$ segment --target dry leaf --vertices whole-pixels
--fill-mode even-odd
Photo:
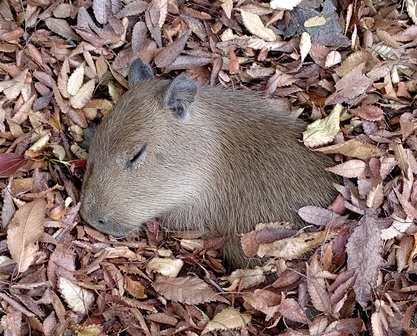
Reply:
[[[303,133],[303,138],[304,144],[308,147],[315,147],[326,144],[332,141],[337,133],[340,131],[340,115],[343,109],[343,107],[339,104],[337,104],[332,111],[329,116],[325,118],[317,120],[306,127],[308,128]]]
[[[279,306],[278,311],[285,317],[293,321],[294,321],[307,324],[310,322],[309,321],[305,313],[298,302],[292,298],[286,298]]]
[[[326,170],[338,175],[348,178],[355,178],[363,176],[365,176],[366,166],[365,162],[360,160],[350,160],[348,161],[343,163],[335,166],[333,167],[326,168]]]
[[[152,258],[148,263],[146,267],[146,271],[150,273],[151,271],[157,272],[165,276],[172,277],[176,277],[180,271],[184,263],[181,259],[156,258]]]
[[[67,279],[63,277],[58,277],[58,287],[62,296],[66,301],[71,309],[75,312],[81,315],[87,314],[95,300],[94,294],[89,290],[83,288],[75,284]]]
[[[45,19],[45,23],[48,28],[53,32],[65,38],[70,39],[76,41],[80,41],[81,39],[74,31],[66,20],[54,18],[50,17],[50,18]]]
[[[260,244],[257,253],[258,256],[262,257],[267,256],[271,256],[288,260],[296,259],[304,254],[321,245],[326,239],[330,239],[334,237],[334,233],[325,231],[302,233],[294,237],[282,239],[268,244]]]
[[[77,94],[77,93],[80,89],[83,83],[84,76],[85,72],[85,64],[84,62],[79,66],[77,67],[69,78],[67,83],[66,92],[73,96]]]
[[[143,299],[147,298],[146,291],[145,287],[138,281],[133,281],[130,277],[126,276],[124,278],[124,287],[127,292],[134,297],[139,299]]]
[[[275,34],[270,28],[266,28],[258,15],[242,10],[240,10],[240,12],[242,19],[243,23],[245,26],[249,31],[251,33],[268,42],[271,42],[276,40],[276,38]]]
[[[363,119],[373,121],[382,120],[383,118],[383,110],[380,108],[376,106],[368,105],[364,105],[366,106],[361,106],[355,109],[352,109],[348,111],[353,114],[358,116]]]
[[[97,21],[101,24],[106,24],[108,19],[107,17],[107,13],[108,7],[109,9],[111,5],[109,0],[93,0],[93,7],[94,15]]]
[[[91,79],[80,88],[75,95],[70,98],[70,104],[75,108],[79,109],[83,107],[91,100],[95,87],[95,80]]]
[[[304,0],[271,0],[270,5],[270,6],[273,9],[284,10],[292,10],[302,2]]]
[[[336,92],[330,95],[326,100],[326,105],[330,105],[340,103],[355,104],[360,96],[364,95],[368,89],[372,84],[372,80],[367,77],[363,72],[365,64],[363,63],[348,73],[341,79],[335,84]]]
[[[358,158],[364,160],[374,157],[380,156],[380,151],[378,147],[370,144],[359,141],[355,139],[352,139],[345,142],[325,147],[316,149],[314,150],[320,152],[327,154],[341,154],[348,157],[354,158]]]
[[[165,48],[156,56],[154,60],[156,65],[161,68],[164,67],[171,65],[183,50],[186,43],[191,34],[191,30],[189,30],[176,40],[176,41]]]
[[[208,322],[205,328],[202,333],[203,335],[212,331],[241,329],[246,327],[251,321],[251,316],[247,314],[243,314],[234,309],[230,308],[226,308],[219,313],[214,316],[212,320]]]
[[[38,248],[35,243],[42,234],[46,208],[46,202],[43,198],[39,198],[34,201],[22,205],[16,212],[7,230],[7,243],[12,257],[18,266],[18,272],[25,272],[35,259],[35,253],[37,252]]]
[[[220,0],[221,4],[221,6],[223,9],[227,17],[227,18],[231,19],[231,15],[233,7],[233,0]]]
[[[174,278],[158,277],[153,284],[156,291],[167,299],[172,301],[185,303],[194,305],[195,304],[200,304],[205,302],[218,301],[228,303],[228,300],[224,299],[221,295],[213,291],[203,280],[193,277],[182,277]]]
[[[299,47],[300,47],[300,54],[301,56],[300,61],[303,62],[305,58],[308,54],[310,51],[312,45],[310,36],[307,32],[303,32],[301,36]]]
[[[366,307],[368,302],[372,296],[372,292],[376,284],[379,269],[383,262],[381,255],[383,247],[382,240],[380,237],[380,230],[378,224],[378,220],[369,214],[365,214],[358,224],[348,241],[346,247],[346,251],[348,255],[347,266],[348,264],[348,270],[356,270],[357,278],[354,287],[353,286],[356,296],[356,300],[360,303],[362,307]]]

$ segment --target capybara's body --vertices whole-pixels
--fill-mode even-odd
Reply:
[[[328,206],[336,194],[332,184],[334,177],[323,169],[332,164],[330,158],[310,151],[298,139],[303,127],[302,122],[276,112],[264,97],[248,92],[237,92],[216,87],[199,87],[189,78],[181,75],[172,81],[154,80],[148,66],[137,60],[131,66],[129,77],[132,87],[99,126],[91,143],[88,164],[83,186],[81,215],[94,228],[117,237],[124,236],[150,219],[158,216],[163,227],[178,230],[196,229],[205,231],[207,237],[218,236],[228,236],[230,241],[223,250],[224,259],[233,267],[245,267],[248,263],[243,254],[237,234],[248,232],[261,222],[288,221],[303,225],[297,214],[299,208],[306,205]]]

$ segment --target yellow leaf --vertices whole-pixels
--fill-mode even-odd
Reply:
[[[360,141],[355,139],[352,139],[345,142],[321,148],[314,150],[317,151],[322,152],[326,154],[341,154],[353,158],[358,158],[363,160],[379,156],[380,154],[380,149],[374,145]]]
[[[337,104],[334,108],[330,115],[325,118],[317,120],[311,124],[307,126],[307,130],[303,132],[303,136],[304,144],[308,147],[314,147],[327,144],[332,141],[337,133],[339,132],[340,128],[339,122],[341,113],[343,108],[341,104]]]
[[[251,320],[251,316],[247,314],[242,314],[238,311],[234,309],[230,308],[225,308],[219,313],[214,316],[212,320],[208,322],[205,328],[202,333],[203,334],[207,333],[211,331],[226,330],[238,329],[245,328],[249,324]]]

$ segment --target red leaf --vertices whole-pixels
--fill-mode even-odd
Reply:
[[[28,163],[29,160],[24,157],[23,155],[15,153],[2,153],[4,154],[0,154],[0,177],[5,178],[3,177],[8,177],[12,175],[20,168],[24,166]]]

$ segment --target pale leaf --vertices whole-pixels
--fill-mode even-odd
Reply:
[[[253,34],[266,41],[271,42],[276,40],[276,38],[275,34],[270,28],[266,28],[258,15],[242,10],[240,10],[241,15],[244,26],[248,29],[249,32]]]
[[[233,7],[233,0],[220,0],[221,4],[221,6],[223,9],[227,17],[227,18],[231,19],[231,14]]]
[[[287,238],[275,241],[271,243],[265,244],[260,244],[258,248],[257,255],[261,257],[268,256],[272,256],[283,259],[287,260],[291,260],[299,257],[317,247],[321,245],[326,239],[330,239],[334,237],[334,233],[325,231],[314,232],[302,233],[294,237]]]
[[[333,108],[332,113],[325,118],[317,120],[306,127],[308,128],[303,132],[303,136],[304,144],[308,147],[314,147],[326,144],[332,141],[336,135],[340,130],[340,116],[343,109],[342,105],[338,104]]]
[[[192,305],[206,302],[217,301],[228,303],[228,301],[219,294],[213,291],[203,280],[193,277],[182,277],[174,278],[160,277],[155,280],[153,285],[157,293],[163,295],[166,299],[178,302],[190,304]]]
[[[416,4],[414,0],[407,0],[407,11],[410,17],[414,23],[415,24],[417,24],[416,8]]]
[[[95,297],[92,291],[83,288],[77,285],[63,277],[59,277],[58,282],[58,287],[62,296],[66,301],[71,309],[75,312],[82,315],[86,314],[88,312],[95,300]]]
[[[78,67],[77,67],[69,78],[67,84],[67,92],[71,95],[73,96],[77,94],[77,93],[80,89],[83,83],[84,76],[85,72],[85,63],[83,63]]]
[[[298,210],[298,214],[303,220],[307,222],[315,225],[324,226],[328,224],[328,223],[336,218],[340,218],[341,216],[329,210],[320,207],[314,206],[307,206],[303,207]]]
[[[110,6],[110,1],[108,0],[93,0],[93,7],[94,15],[97,21],[101,24],[106,24],[108,19],[107,14],[107,10]]]
[[[28,150],[28,152],[38,152],[44,149],[49,142],[50,136],[51,135],[47,134],[39,138]]]
[[[326,168],[326,170],[341,176],[348,178],[356,178],[362,176],[364,176],[366,169],[366,164],[364,161],[358,160],[350,160],[348,161],[343,163],[335,166],[333,167]]]
[[[159,13],[159,17],[158,24],[161,29],[162,27],[165,22],[167,16],[168,10],[168,0],[153,0],[154,3],[155,1],[156,7],[157,5],[160,11]]]
[[[127,4],[116,16],[116,17],[121,18],[128,16],[134,16],[142,14],[148,8],[148,4],[146,1],[140,0],[136,0],[128,3]]]
[[[37,250],[35,243],[42,234],[46,207],[46,201],[42,198],[25,204],[17,210],[8,228],[7,242],[12,258],[18,264],[18,273],[26,271],[33,261]]]
[[[148,263],[146,267],[146,271],[149,273],[153,271],[169,277],[176,277],[180,271],[184,263],[181,259],[156,258],[152,258]]]
[[[340,53],[337,51],[330,51],[325,60],[325,67],[328,68],[329,68],[339,63],[340,63],[342,58]]]
[[[247,314],[243,314],[232,308],[225,308],[219,313],[214,316],[212,320],[208,322],[205,328],[201,334],[205,334],[211,331],[226,330],[238,329],[245,328],[251,321],[251,316]]]
[[[79,109],[83,107],[87,102],[91,100],[95,87],[95,81],[96,80],[92,79],[86,83],[78,90],[77,94],[71,97],[70,100],[70,104],[75,108]]]
[[[383,329],[380,313],[378,312],[374,312],[371,317],[372,332],[374,336],[385,336],[385,333]]]
[[[397,218],[396,218],[393,223],[389,228],[381,230],[381,239],[386,240],[394,238],[401,235],[404,232],[412,225],[413,221],[411,220],[405,220]]]
[[[145,23],[140,21],[135,24],[133,28],[132,35],[131,44],[132,42],[132,49],[134,53],[137,53],[139,49],[142,45],[146,38],[147,30],[146,25]]]
[[[229,276],[225,277],[231,284],[235,281],[240,280],[239,286],[244,289],[256,286],[262,283],[267,279],[261,267],[256,267],[252,269],[238,269],[232,272]]]
[[[366,204],[369,208],[371,208],[378,209],[382,204],[384,199],[383,188],[383,184],[381,183],[372,188],[367,197]]]
[[[270,6],[273,9],[284,10],[291,10],[293,9],[303,1],[304,0],[271,0],[270,5]]]
[[[305,58],[306,57],[310,51],[312,45],[310,36],[307,32],[303,32],[300,39],[300,45],[299,43],[301,58],[301,62],[303,62]]]

